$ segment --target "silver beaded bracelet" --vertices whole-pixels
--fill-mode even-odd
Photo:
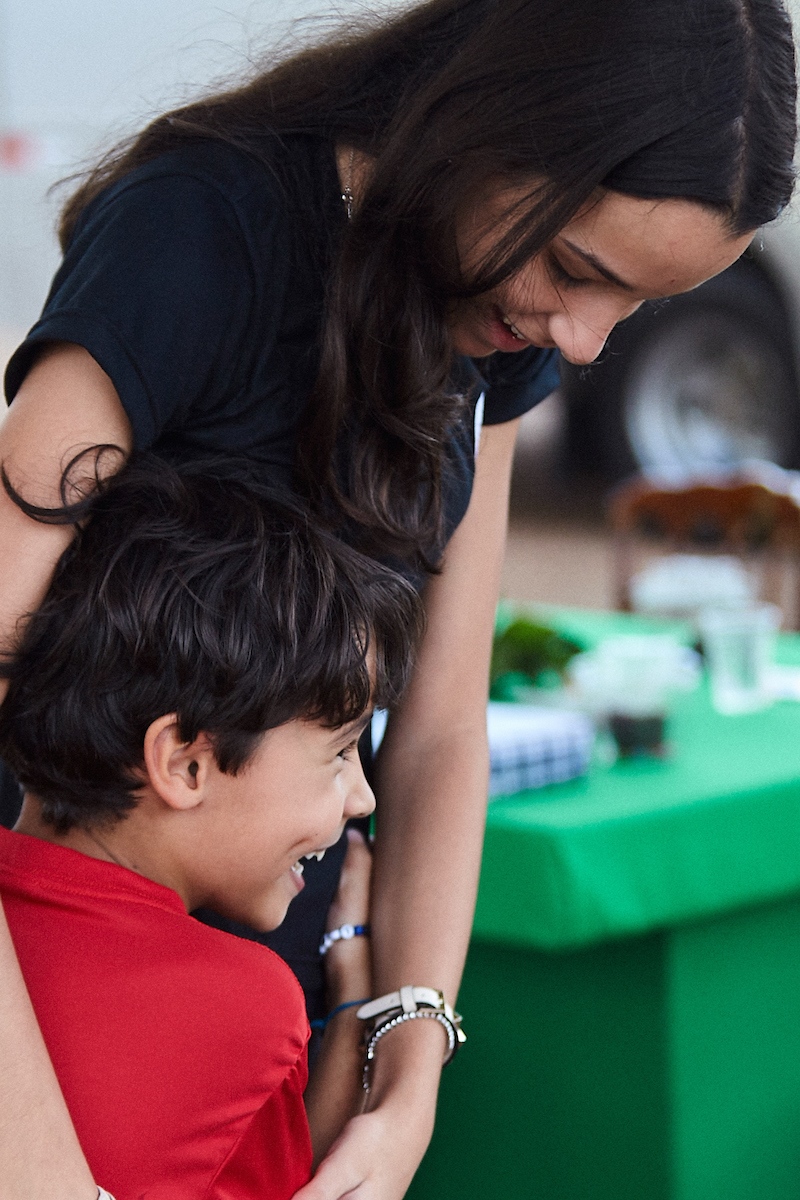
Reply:
[[[361,1085],[367,1093],[370,1089],[370,1069],[378,1042],[389,1031],[408,1021],[416,1019],[434,1019],[446,1030],[448,1042],[442,1065],[450,1063],[459,1045],[467,1039],[461,1027],[461,1016],[446,1002],[442,991],[430,987],[406,985],[395,991],[366,1002],[357,1011],[358,1018],[368,1024],[364,1038],[365,1058]]]
[[[420,1008],[412,1012],[400,1012],[375,1028],[366,1043],[365,1058],[362,1075],[362,1085],[365,1092],[370,1092],[370,1083],[371,1065],[375,1055],[375,1048],[382,1037],[393,1029],[406,1022],[418,1019],[432,1019],[440,1023],[447,1033],[448,1044],[443,1061],[445,1066],[452,1060],[459,1042],[458,1030],[445,1013],[429,1008]]]

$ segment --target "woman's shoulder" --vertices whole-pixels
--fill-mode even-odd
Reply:
[[[146,201],[155,223],[162,207],[169,210],[174,197],[180,198],[186,217],[190,217],[192,208],[199,206],[227,209],[241,221],[267,213],[279,217],[288,213],[289,206],[285,188],[271,160],[278,155],[280,149],[277,145],[272,155],[268,139],[264,138],[252,152],[220,139],[200,138],[184,142],[135,167],[109,185],[88,205],[77,226],[76,236],[97,221],[105,219],[111,211],[134,207]]]
[[[311,135],[264,133],[242,145],[211,137],[187,139],[132,169],[101,191],[87,206],[77,223],[66,256],[66,262],[109,242],[117,248],[122,241],[171,259],[180,245],[191,247],[207,269],[227,230],[238,246],[236,272],[241,287],[243,266],[256,278],[285,274],[300,245],[317,257],[335,236],[340,203],[333,148],[325,138]],[[222,265],[230,260],[230,250],[224,252]]]
[[[111,379],[131,421],[137,447],[151,446],[168,430],[197,430],[202,414],[214,425],[208,436],[220,440],[218,412],[225,407],[227,437],[237,414],[247,427],[242,437],[269,430],[260,401],[273,393],[287,371],[278,347],[303,302],[303,347],[313,341],[321,274],[305,246],[312,229],[321,237],[328,228],[330,179],[324,177],[315,190],[318,219],[307,227],[303,211],[290,192],[292,160],[299,159],[298,179],[308,172],[314,149],[265,136],[251,152],[213,138],[189,141],[142,164],[106,188],[87,207],[76,226],[41,317],[10,362],[6,377],[7,396],[12,399],[44,341],[68,341],[85,347]]]

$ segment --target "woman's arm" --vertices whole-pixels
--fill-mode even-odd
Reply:
[[[483,428],[470,509],[448,545],[443,571],[426,586],[428,626],[410,688],[387,733],[378,764],[379,807],[372,908],[374,992],[377,996],[409,983],[443,989],[447,1000],[454,1003],[470,934],[484,830],[488,772],[486,708],[490,651],[504,547],[511,463],[518,422]],[[351,1193],[361,1200],[399,1200],[407,1188],[431,1137],[445,1033],[433,1020],[406,1023],[383,1039],[377,1048],[367,1112],[351,1121],[312,1181],[297,1194],[296,1200],[335,1200]]]
[[[0,421],[0,460],[13,484],[32,503],[45,506],[61,505],[59,486],[63,467],[78,450],[102,443],[113,443],[128,452],[131,445],[130,425],[110,379],[85,350],[75,345],[60,344],[47,348],[30,371],[11,406]],[[37,608],[49,583],[55,563],[73,535],[69,527],[44,525],[25,516],[0,488],[0,649],[12,646],[19,617]]]
[[[47,1195],[64,1200],[96,1200],[97,1193],[69,1117],[22,979],[5,919],[0,908],[0,1172],[3,1200],[38,1200]],[[47,349],[29,374],[0,426],[0,459],[14,484],[34,504],[59,505],[58,486],[62,468],[76,450],[93,444],[113,443],[128,451],[131,439],[129,423],[111,382],[86,351],[67,344]],[[71,538],[70,529],[43,525],[25,517],[0,488],[0,648],[12,646],[20,618],[38,606],[49,583],[56,560]],[[0,680],[0,697],[5,694],[5,684]]]

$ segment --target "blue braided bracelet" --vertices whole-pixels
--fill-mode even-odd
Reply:
[[[319,954],[324,956],[331,947],[339,940],[349,940],[357,936],[370,936],[370,926],[367,924],[354,925],[350,924],[345,924],[325,934],[319,947]]]
[[[367,1002],[367,1000],[361,999],[342,1003],[329,1012],[326,1017],[313,1020],[309,1023],[311,1028],[317,1030],[324,1030],[329,1021],[340,1012],[354,1006],[361,1005]]]

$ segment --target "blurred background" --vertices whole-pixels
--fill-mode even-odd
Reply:
[[[613,603],[605,516],[606,493],[621,479],[641,468],[673,483],[687,475],[724,470],[750,459],[766,460],[791,468],[800,467],[800,409],[797,384],[800,337],[800,225],[792,210],[759,237],[744,261],[691,295],[649,307],[617,329],[598,364],[587,370],[565,369],[562,389],[525,419],[516,466],[504,591],[508,598],[604,607]],[[375,8],[347,0],[332,6],[319,0],[174,0],[139,0],[135,6],[111,0],[0,0],[0,360],[4,361],[39,312],[58,258],[53,228],[64,190],[52,187],[154,115],[218,81],[235,77],[266,55],[289,48],[340,19]]]

